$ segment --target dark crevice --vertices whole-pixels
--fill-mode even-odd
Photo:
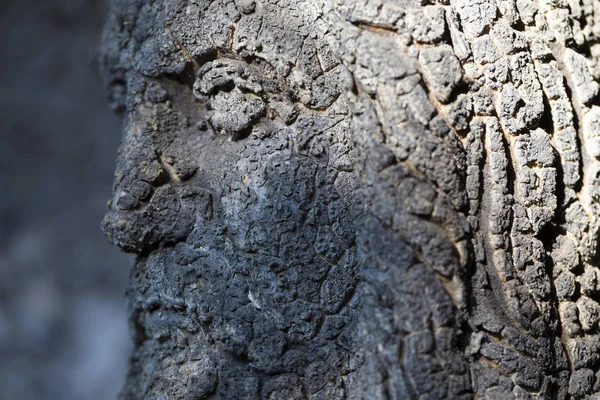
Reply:
[[[575,136],[576,146],[575,146],[578,150],[581,158],[580,159],[579,166],[578,170],[580,178],[577,183],[573,190],[578,193],[580,192],[583,184],[584,170],[584,159],[587,155],[584,148],[583,143],[583,134],[580,128],[579,117],[578,111],[573,105],[573,119],[572,121],[573,127],[577,134]],[[564,79],[564,85],[565,91],[568,99],[570,99],[572,104],[573,95],[572,90],[569,84],[567,79]]]
[[[543,100],[544,110],[540,119],[539,123],[539,127],[549,134],[553,134],[554,130],[554,126],[552,118],[552,114],[550,104],[548,99],[545,93],[543,95]]]
[[[181,72],[167,73],[163,73],[163,77],[169,80],[177,82],[189,87],[192,88],[195,81],[195,68],[193,62],[189,61],[185,65]]]
[[[517,179],[515,168],[515,164],[512,158],[512,155],[510,150],[510,146],[506,137],[502,134],[502,142],[504,151],[507,161],[507,195],[512,197],[514,203],[515,189],[514,185]],[[509,218],[510,222],[509,226],[507,229],[508,232],[512,231],[513,219],[512,204],[509,205],[511,209]],[[507,251],[510,255],[512,252],[512,247],[509,239],[509,247]]]
[[[195,57],[195,62],[197,65],[198,70],[200,68],[209,62],[215,61],[215,60],[219,58],[219,53],[217,49],[213,49],[199,56]]]
[[[202,55],[189,60],[186,64],[182,72],[176,73],[166,73],[162,75],[166,78],[175,81],[189,87],[189,88],[193,88],[194,83],[196,79],[196,75],[198,70],[204,65],[209,62],[213,61],[219,58],[219,52],[215,49],[206,53]]]
[[[231,133],[230,136],[232,141],[239,141],[247,138],[251,135],[253,128],[253,124],[250,124],[250,125],[236,132]]]
[[[512,23],[512,28],[517,31],[524,32],[525,32],[525,25],[523,21],[519,18],[513,25]]]

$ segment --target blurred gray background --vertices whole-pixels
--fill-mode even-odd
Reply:
[[[130,342],[126,319],[124,292],[132,259],[107,243],[99,228],[111,187],[116,152],[121,133],[121,119],[109,110],[94,60],[94,52],[99,42],[105,12],[103,0],[1,0],[0,5],[0,348],[0,400],[75,399],[114,399],[124,379]]]

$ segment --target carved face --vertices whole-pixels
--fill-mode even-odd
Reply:
[[[178,7],[167,1],[164,6],[142,5],[139,15],[157,14],[131,50],[132,64],[123,80],[127,81],[125,138],[120,151],[114,194],[105,222],[105,233],[117,244],[140,255],[132,277],[130,297],[138,343],[135,358],[140,366],[150,356],[156,363],[134,373],[137,388],[153,385],[152,393],[205,395],[216,392],[227,398],[264,394],[278,398],[291,389],[290,399],[302,393],[302,385],[312,392],[325,391],[333,395],[345,389],[341,378],[355,368],[350,349],[354,340],[357,299],[355,202],[356,164],[348,102],[342,94],[350,84],[346,69],[333,57],[324,37],[305,38],[306,26],[325,30],[320,11],[293,4],[285,11],[277,5],[212,5],[206,10],[194,5]],[[182,24],[177,30],[165,29],[164,24],[170,17]],[[201,16],[191,28],[189,14]]]

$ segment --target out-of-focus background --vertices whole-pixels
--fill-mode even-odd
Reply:
[[[107,243],[100,230],[100,224],[110,192],[117,148],[121,134],[121,121],[108,107],[94,59],[105,15],[104,0],[1,0],[0,8],[0,400],[93,399],[114,399],[124,380],[130,343],[126,317],[124,294],[132,259]]]

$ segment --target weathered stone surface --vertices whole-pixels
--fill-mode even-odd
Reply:
[[[600,30],[581,25],[580,13],[596,27],[594,6],[573,1],[441,1],[435,4],[395,1],[275,1],[153,2],[117,1],[105,35],[103,65],[107,82],[126,82],[126,126],[105,232],[114,243],[139,255],[128,294],[137,343],[124,398],[382,398],[582,398],[596,392],[600,321],[598,253],[600,174],[596,69],[599,51],[584,52],[583,42],[600,40]]]
[[[423,76],[434,94],[438,100],[444,103],[448,102],[454,89],[460,81],[462,76],[462,69],[451,47],[447,45],[442,45],[435,47],[422,49],[419,55],[419,61],[423,66]]]

